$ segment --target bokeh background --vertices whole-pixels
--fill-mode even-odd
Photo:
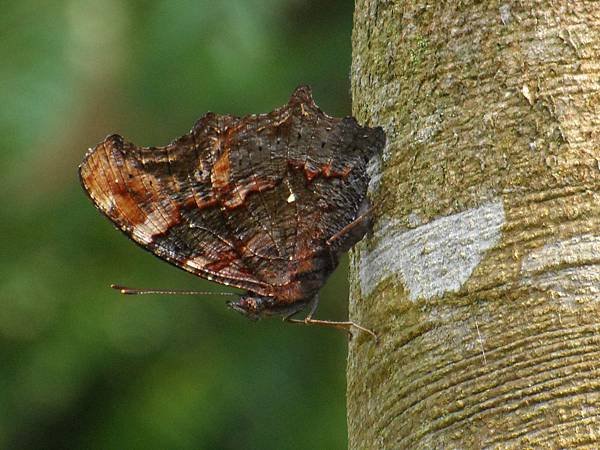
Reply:
[[[350,115],[349,75],[353,2],[346,0],[192,0],[174,1],[10,0],[3,2],[0,19],[0,163],[2,167],[0,223],[0,449],[340,449],[346,447],[345,394],[346,337],[339,331],[282,324],[278,319],[254,323],[227,309],[220,298],[122,297],[107,287],[113,282],[141,287],[222,289],[162,262],[134,245],[95,210],[79,186],[76,169],[87,149],[114,131],[141,145],[162,145],[188,131],[197,118],[208,110],[239,115],[269,111],[285,103],[297,84],[311,84],[317,103],[330,114]],[[324,289],[318,318],[345,319],[347,296],[345,261]]]

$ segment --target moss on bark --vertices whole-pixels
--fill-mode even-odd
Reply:
[[[600,408],[600,371],[595,362],[600,350],[600,197],[597,192],[600,182],[600,5],[594,2],[527,1],[516,3],[489,1],[436,2],[388,0],[358,0],[356,6],[353,39],[352,89],[355,115],[362,122],[385,127],[388,141],[382,164],[381,182],[372,195],[376,210],[375,233],[360,244],[353,256],[351,318],[381,332],[379,346],[362,337],[351,342],[348,366],[348,423],[350,448],[478,448],[498,445],[510,448],[573,447],[577,445],[599,446]],[[479,208],[490,203],[502,205],[502,232],[461,285],[438,294],[414,296],[402,265],[394,264],[376,274],[380,281],[375,289],[366,293],[359,274],[369,272],[369,256],[379,251],[383,257],[412,237],[409,233],[443,218]],[[460,239],[464,230],[447,229],[447,240]],[[451,264],[454,259],[441,256],[435,265]]]

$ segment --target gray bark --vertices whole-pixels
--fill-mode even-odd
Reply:
[[[376,208],[373,233],[357,246],[352,259],[350,319],[379,332],[379,345],[364,335],[350,341],[348,365],[348,416],[349,444],[351,449],[514,448],[600,448],[600,137],[600,2],[523,1],[519,2],[357,0],[353,40],[352,90],[355,114],[360,122],[383,126],[389,139],[382,160],[375,164],[371,195]]]

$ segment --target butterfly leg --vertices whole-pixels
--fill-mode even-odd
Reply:
[[[291,318],[300,312],[305,308],[298,309],[287,315],[283,317],[283,321],[298,323],[302,322],[303,324],[306,319],[310,319],[315,312],[318,306],[319,301],[319,297],[317,293],[311,300],[308,304],[310,308],[309,312],[305,319],[299,320],[293,319]]]
[[[292,317],[295,313],[285,317],[284,320],[288,322],[309,325],[314,325],[345,330],[349,333],[352,327],[354,327],[364,332],[369,334],[378,342],[378,336],[372,331],[352,321],[344,321],[342,322],[316,319],[311,318],[315,312],[318,305],[319,299],[318,294],[309,302],[310,310],[306,317],[303,319],[293,319]]]
[[[344,227],[328,239],[325,243],[328,248],[332,266],[335,267],[337,266],[339,254],[349,250],[353,244],[360,239],[368,227],[368,222],[371,218],[372,208],[368,206],[360,209],[362,210],[356,219]],[[351,234],[358,231],[360,237],[353,239]],[[357,230],[357,227],[366,227],[364,232]],[[344,238],[347,241],[344,243]]]
[[[354,229],[354,228],[370,218],[372,212],[372,208],[369,208],[350,223],[344,227],[339,231],[329,238],[326,242],[327,245],[330,246],[337,240],[342,238]]]

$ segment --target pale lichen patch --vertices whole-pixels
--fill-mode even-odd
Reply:
[[[551,243],[533,251],[523,259],[521,266],[522,283],[551,293],[552,298],[571,304],[579,300],[597,298],[600,293],[600,236],[587,234]]]
[[[510,5],[508,4],[504,4],[499,7],[500,19],[503,25],[507,25],[511,22],[512,18],[511,14]]]
[[[371,194],[377,191],[379,187],[381,182],[382,168],[382,158],[378,155],[370,159],[366,169],[369,177],[368,193]]]
[[[523,96],[526,98],[530,105],[533,105],[535,102],[535,98],[533,93],[527,84],[523,84],[522,89],[521,91]]]
[[[429,115],[420,121],[420,123],[416,126],[416,130],[414,133],[414,140],[418,143],[425,143],[429,141],[440,131],[442,127],[443,116],[443,112],[440,108],[433,113]]]
[[[362,252],[359,272],[361,293],[367,297],[384,278],[396,275],[400,277],[408,290],[410,300],[414,301],[420,298],[427,299],[442,295],[447,292],[458,292],[482,259],[486,251],[498,243],[501,236],[501,229],[505,222],[503,203],[499,200],[467,211],[437,219],[411,230],[401,229],[397,221],[387,221],[375,233],[375,237],[379,239],[375,247]]]

